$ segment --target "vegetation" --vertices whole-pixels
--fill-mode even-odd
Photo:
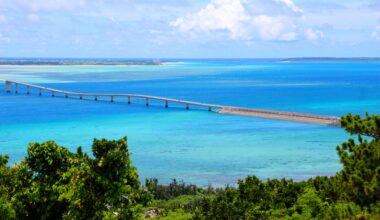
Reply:
[[[127,147],[127,138],[115,141],[99,140],[95,139],[92,146],[93,158],[82,152],[81,147],[74,153],[69,152],[66,148],[59,146],[52,140],[41,144],[33,143],[29,145],[26,158],[14,167],[6,167],[8,156],[0,156],[0,216],[5,219],[130,219],[137,218],[142,208],[150,199],[150,194],[141,190],[136,169],[131,164]]]
[[[226,219],[230,220],[247,219],[380,219],[380,116],[368,116],[364,117],[348,115],[342,118],[343,129],[356,136],[336,148],[343,166],[342,170],[332,177],[316,177],[306,181],[296,182],[285,179],[270,179],[263,181],[254,176],[249,176],[243,180],[239,180],[237,188],[229,187],[217,189],[211,187],[201,188],[174,180],[168,185],[159,185],[157,179],[146,180],[145,186],[140,185],[136,168],[131,165],[126,138],[114,141],[94,139],[92,149],[92,157],[82,152],[81,147],[74,153],[52,141],[30,144],[26,158],[12,167],[7,166],[8,156],[0,156],[0,219],[135,219],[151,217],[162,219]]]
[[[261,181],[255,177],[248,177],[244,180],[239,180],[237,189],[229,189],[213,198],[206,198],[196,212],[195,219],[313,219],[380,219],[380,116],[367,116],[363,120],[359,115],[353,116],[349,114],[342,118],[342,125],[350,134],[357,135],[357,140],[351,139],[336,148],[344,169],[332,177],[317,177],[307,181],[297,182],[290,180],[273,180]]]

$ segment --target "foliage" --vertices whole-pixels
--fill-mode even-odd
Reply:
[[[344,124],[351,134],[359,134],[357,143],[354,139],[351,139],[337,148],[343,166],[343,170],[341,172],[343,186],[350,200],[362,206],[368,206],[375,203],[380,200],[380,116],[369,116],[367,115],[365,119],[361,119],[360,116],[353,116],[349,115],[343,118]],[[361,134],[368,135],[375,138],[369,141],[362,138]]]
[[[380,219],[380,116],[348,116],[342,117],[342,127],[351,134],[357,136],[338,146],[337,151],[344,168],[333,177],[317,177],[304,181],[297,182],[285,179],[270,179],[263,181],[254,176],[250,176],[238,181],[237,187],[227,187],[220,189],[209,187],[204,189],[174,179],[169,185],[159,185],[157,179],[147,179],[144,188],[139,185],[137,170],[131,164],[126,138],[113,141],[95,139],[92,146],[93,157],[83,153],[81,147],[74,153],[52,141],[30,144],[26,158],[16,165],[11,167],[7,166],[8,156],[0,156],[0,219],[135,219],[142,218],[144,211],[156,210],[159,215],[158,219],[226,219],[230,220],[251,219]]]
[[[370,115],[366,114],[366,117],[362,119],[360,115],[355,115],[354,117],[351,113],[341,118],[341,123],[343,128],[348,132],[352,134],[360,134],[372,137],[378,139],[380,138],[380,115]]]
[[[174,198],[181,195],[196,195],[198,190],[196,186],[192,184],[185,184],[183,181],[179,182],[175,179],[173,179],[171,183],[168,185],[159,185],[157,179],[147,179],[145,185],[153,195],[154,199],[159,200],[166,200]]]
[[[202,194],[197,194],[199,195],[183,195],[173,198],[169,200],[153,200],[150,204],[151,207],[159,208],[158,209],[167,211],[169,210],[173,211],[178,209],[182,209],[189,212],[195,211],[196,208],[202,203],[203,199],[208,198],[211,196]]]
[[[131,165],[126,138],[113,141],[95,139],[92,146],[93,158],[82,152],[81,147],[74,153],[69,152],[67,148],[59,146],[53,141],[42,143],[33,143],[29,145],[27,157],[14,167],[6,167],[8,158],[0,155],[0,216],[6,219],[130,219],[135,218],[139,215],[141,206],[147,203],[151,198],[149,194],[141,189],[136,168]]]
[[[214,198],[206,198],[198,208],[193,219],[380,219],[380,116],[367,116],[363,118],[349,114],[342,118],[342,125],[347,132],[357,135],[357,141],[351,139],[336,148],[344,169],[332,177],[320,177],[295,183],[290,180],[272,180],[262,181],[254,177],[248,177],[244,180],[239,180],[237,189],[229,189]],[[369,136],[366,140],[361,135]]]
[[[10,169],[6,165],[8,161],[8,156],[6,156],[0,155],[0,216],[6,219],[15,219],[16,217],[16,212],[10,201],[9,202],[10,198],[11,189],[12,179]]]

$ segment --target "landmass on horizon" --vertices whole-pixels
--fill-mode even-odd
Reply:
[[[138,58],[134,59],[110,58],[0,58],[0,65],[160,65],[163,63],[158,59]]]
[[[0,58],[0,65],[51,65],[55,66],[76,65],[162,65],[163,63],[160,59],[146,58]],[[243,58],[243,60],[271,61],[276,62],[380,62],[380,57],[295,57],[293,58]],[[233,58],[229,59],[223,58],[198,58],[195,60],[236,60],[239,58]],[[190,60],[194,60],[189,58],[165,58],[164,61],[171,61]]]
[[[296,57],[294,58],[290,58],[284,59],[281,61],[286,62],[331,62],[380,62],[380,57]]]

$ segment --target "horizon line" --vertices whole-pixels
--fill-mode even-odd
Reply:
[[[222,59],[276,59],[380,59],[380,56],[346,56],[348,57],[340,56],[304,56],[284,57],[66,57],[42,56],[38,56],[34,57],[28,56],[23,57],[23,56],[18,57],[14,56],[10,56],[12,57],[0,57],[0,59]]]

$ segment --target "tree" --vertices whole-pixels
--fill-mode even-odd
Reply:
[[[72,153],[66,148],[59,146],[53,141],[41,143],[33,143],[29,145],[27,155],[23,161],[11,168],[6,166],[9,157],[0,156],[0,217],[8,219],[132,219],[137,217],[141,205],[147,203],[150,197],[148,192],[143,191],[140,186],[136,168],[131,165],[126,137],[121,139],[113,141],[94,139],[92,149],[94,157],[90,157],[79,148],[76,153]]]
[[[5,219],[16,219],[16,212],[11,203],[10,200],[11,189],[12,179],[10,168],[6,166],[8,162],[9,157],[7,156],[0,155],[0,216]]]
[[[349,114],[341,119],[343,128],[353,135],[357,135],[357,140],[351,139],[337,147],[337,151],[344,168],[336,176],[330,177],[317,177],[309,180],[296,183],[290,180],[272,180],[262,181],[255,177],[248,177],[244,180],[239,180],[237,189],[229,189],[214,198],[207,198],[199,208],[194,219],[306,219],[314,218],[329,219],[349,218],[366,219],[380,219],[380,116],[367,116],[363,119],[359,116]]]
[[[343,185],[348,196],[351,199],[358,204],[364,206],[368,206],[380,201],[380,116],[371,116],[367,115],[363,120],[359,115],[353,116],[349,114],[346,117],[342,117],[342,125],[352,134],[358,134],[358,142],[351,138],[351,139],[339,146],[337,148],[341,163],[343,164],[343,170],[340,172],[343,179]],[[365,139],[361,136],[364,135],[372,137],[374,139]]]
[[[360,115],[355,115],[354,117],[351,113],[341,118],[341,123],[343,128],[348,132],[352,134],[359,134],[368,136],[376,139],[380,139],[380,115],[370,115],[366,114],[366,117],[362,119]]]
[[[135,218],[139,207],[138,204],[145,203],[146,193],[140,189],[140,185],[136,168],[132,166],[129,157],[127,142],[127,138],[123,138],[115,141],[109,141],[104,139],[100,140],[94,139],[92,150],[95,158],[92,159],[85,155],[78,157],[83,159],[83,164],[79,167],[73,167],[69,172],[72,180],[67,194],[70,201],[69,211],[65,214],[65,218],[70,219],[101,219],[105,218],[118,219],[130,219]]]

